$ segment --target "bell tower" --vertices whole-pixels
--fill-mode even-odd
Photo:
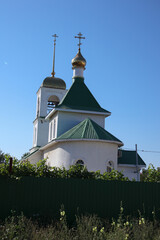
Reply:
[[[43,146],[47,144],[48,142],[49,123],[45,118],[49,112],[57,106],[67,91],[66,88],[66,84],[64,80],[55,77],[55,54],[56,38],[59,37],[55,34],[53,35],[54,39],[53,62],[53,67],[52,72],[50,77],[46,77],[43,81],[40,87],[37,92],[37,99],[36,116],[35,120],[33,122],[33,146],[30,150],[30,154],[31,153]]]

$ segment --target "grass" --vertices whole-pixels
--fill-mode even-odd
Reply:
[[[153,219],[154,220],[150,221],[144,218],[140,215],[138,219],[131,219],[123,217],[123,209],[121,206],[120,211],[119,218],[110,222],[106,219],[101,219],[95,215],[81,216],[76,216],[76,221],[73,226],[68,226],[64,209],[60,211],[60,217],[58,221],[53,221],[49,222],[39,219],[29,219],[22,214],[18,216],[13,214],[0,224],[0,240],[73,240],[113,240],[160,240],[160,223],[155,219],[155,215],[153,211]]]

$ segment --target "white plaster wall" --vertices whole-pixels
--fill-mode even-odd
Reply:
[[[75,162],[79,159],[83,160],[89,171],[95,171],[100,170],[102,174],[106,169],[108,161],[113,161],[114,165],[114,169],[117,169],[117,152],[118,146],[115,144],[103,142],[95,141],[94,142],[88,141],[73,141],[71,142],[60,142],[51,147],[44,151],[44,158],[47,158],[47,163],[51,166],[60,167],[64,167],[69,170],[69,166],[75,164]]]
[[[37,146],[41,146],[41,147],[47,144],[48,142],[48,137],[49,129],[48,131],[49,127],[49,122],[43,119],[38,119],[38,127],[37,142]]]
[[[41,89],[40,87],[37,93],[37,97],[36,108],[36,117],[40,116],[40,101],[41,93]],[[39,102],[39,103],[38,104],[38,102]]]
[[[137,179],[136,167],[134,166],[119,166],[118,164],[117,170],[123,173],[125,177],[127,177],[131,180],[134,178],[136,181]],[[138,173],[138,181],[140,177],[140,173]]]
[[[104,128],[105,126],[105,116],[99,115],[79,113],[63,112],[59,112],[58,115],[58,120],[57,137],[59,136],[84,120],[87,118],[89,118],[96,122],[98,124],[102,127]],[[51,121],[53,118],[52,116],[52,118]]]
[[[43,152],[39,150],[39,151],[36,152],[31,155],[27,158],[25,159],[29,161],[30,161],[31,164],[36,164],[38,161],[43,159]]]
[[[43,146],[47,144],[48,142],[49,122],[44,119],[39,117],[40,118],[37,118],[34,122],[33,137],[33,147],[39,146]],[[36,142],[35,139],[35,128],[37,129],[36,132],[37,136],[36,137]]]
[[[38,124],[38,120],[35,120],[33,124],[34,124],[33,127],[33,147],[37,146],[37,134]],[[35,129],[36,129],[36,130],[35,131]]]

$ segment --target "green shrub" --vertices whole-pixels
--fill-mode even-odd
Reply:
[[[4,163],[0,164],[0,175],[3,176],[15,177],[17,178],[25,176],[43,177],[60,178],[72,178],[91,179],[112,180],[124,181],[128,181],[130,180],[121,173],[113,169],[111,172],[106,172],[103,174],[100,173],[100,171],[93,172],[89,172],[86,167],[87,166],[78,165],[74,165],[70,166],[69,170],[64,169],[66,168],[61,168],[51,167],[46,164],[46,160],[41,160],[37,163],[35,164],[31,164],[28,160],[18,161],[17,159],[13,158],[13,164],[11,174],[9,171],[9,156],[7,156]]]
[[[155,168],[151,163],[148,168],[149,169],[144,169],[142,172],[141,177],[141,181],[148,182],[160,182],[160,170]]]

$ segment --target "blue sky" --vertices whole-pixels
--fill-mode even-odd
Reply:
[[[59,36],[56,47],[56,59],[55,68],[56,76],[64,79],[68,89],[72,82],[72,76],[71,59],[77,54],[77,41],[74,37],[80,30],[86,38],[83,42],[82,53],[87,61],[85,73],[85,82],[102,107],[112,112],[111,116],[106,119],[106,129],[122,141],[125,149],[134,149],[136,142],[139,150],[154,151],[160,151],[160,27],[160,0],[83,0],[79,1],[67,0],[41,0],[37,1],[25,0],[1,0],[0,17],[0,81],[1,85],[0,92],[0,149],[19,158],[32,147],[33,127],[32,123],[35,118],[36,104],[36,92],[46,76],[50,76],[52,70],[53,48],[53,40],[51,36],[55,33]],[[147,164],[152,163],[155,167],[160,166],[160,153],[138,151],[140,155]]]

